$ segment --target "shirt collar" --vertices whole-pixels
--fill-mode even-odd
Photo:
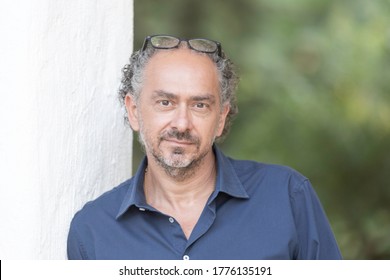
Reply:
[[[143,188],[144,182],[144,176],[147,165],[147,159],[145,156],[132,180],[130,180],[127,192],[123,200],[116,217],[117,219],[121,217],[131,206],[147,207],[146,200]]]
[[[247,199],[249,197],[245,189],[237,175],[235,170],[230,159],[227,157],[214,145],[213,149],[216,156],[217,167],[217,171],[216,190],[215,192],[216,196],[219,192],[223,192],[233,197]]]
[[[249,198],[249,197],[245,189],[237,175],[233,166],[229,158],[227,158],[214,144],[213,149],[216,157],[217,167],[217,173],[216,188],[210,200],[211,201],[221,192],[225,193],[233,197],[245,199]],[[135,206],[139,208],[151,208],[147,205],[143,187],[145,170],[147,166],[147,159],[145,156],[136,173],[130,182],[129,187],[116,217],[118,220],[131,206]]]

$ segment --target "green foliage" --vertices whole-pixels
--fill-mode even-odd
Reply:
[[[310,178],[327,212],[343,254],[346,259],[390,259],[390,78],[390,1],[337,0],[278,0],[243,0],[239,1],[227,0],[202,1],[176,0],[165,1],[135,0],[135,48],[139,48],[145,36],[152,34],[170,34],[186,37],[205,37],[220,41],[224,49],[236,64],[241,77],[238,95],[240,111],[229,136],[221,146],[224,151],[233,157],[289,165],[301,172]],[[140,153],[136,151],[135,165],[138,165]]]

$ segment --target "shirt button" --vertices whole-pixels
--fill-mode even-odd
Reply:
[[[184,255],[183,258],[183,260],[189,260],[191,258],[187,255]]]
[[[174,223],[175,220],[173,219],[175,218],[169,217],[169,221],[170,223]]]

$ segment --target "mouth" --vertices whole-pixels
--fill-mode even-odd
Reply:
[[[193,135],[188,131],[182,132],[180,132],[176,130],[172,130],[162,134],[160,138],[160,142],[165,141],[170,145],[184,148],[189,147],[195,145],[195,146],[199,146],[199,139]]]
[[[167,139],[162,139],[165,141],[178,145],[185,145],[183,146],[192,145],[196,143],[190,141],[186,141],[174,139],[169,139],[169,138]]]

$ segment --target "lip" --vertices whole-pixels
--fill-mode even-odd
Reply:
[[[195,143],[186,141],[182,141],[175,139],[164,139],[165,141],[173,143],[179,145],[192,145]]]

